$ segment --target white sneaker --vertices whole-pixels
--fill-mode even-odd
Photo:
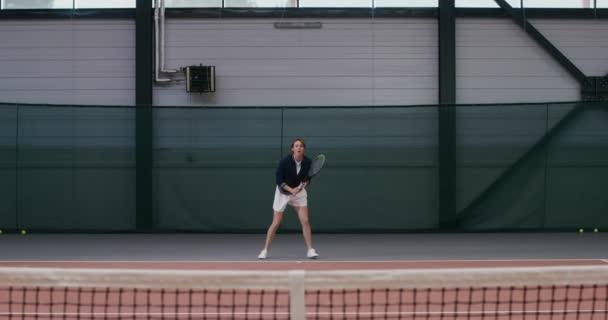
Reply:
[[[315,250],[315,249],[312,248],[307,251],[307,258],[311,259],[315,259],[319,256]]]
[[[258,259],[262,259],[262,260],[267,258],[267,250],[262,250],[258,256]]]

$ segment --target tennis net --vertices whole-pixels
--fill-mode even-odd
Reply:
[[[207,320],[242,319],[279,320],[332,319],[413,319],[436,320],[450,319],[537,320],[608,320],[608,267],[596,266],[571,267],[371,270],[315,271],[294,270],[288,271],[223,271],[112,269],[12,268],[0,268],[0,319],[118,319],[203,319]]]

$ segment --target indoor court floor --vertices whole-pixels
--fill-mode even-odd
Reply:
[[[4,234],[0,236],[0,266],[51,266],[68,267],[73,266],[120,267],[132,264],[143,267],[234,269],[248,268],[263,269],[280,269],[303,268],[323,269],[380,268],[518,266],[577,265],[608,265],[608,233],[598,232],[570,233],[419,233],[397,234],[313,234],[313,243],[321,257],[316,260],[305,259],[306,249],[301,234],[294,233],[278,234],[270,250],[269,260],[260,261],[256,259],[265,239],[265,234],[34,234]]]

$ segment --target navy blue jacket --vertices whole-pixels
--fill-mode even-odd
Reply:
[[[297,174],[296,163],[291,154],[284,158],[280,161],[276,171],[276,184],[283,193],[282,185],[286,184],[291,187],[294,188],[300,185],[300,183],[309,180],[308,173],[312,163],[310,159],[304,156],[301,163],[301,169],[299,174]]]

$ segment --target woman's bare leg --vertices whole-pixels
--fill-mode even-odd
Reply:
[[[306,243],[307,248],[310,249],[312,248],[312,237],[311,228],[309,223],[308,212],[308,208],[306,207],[298,207],[297,210],[298,215],[302,228],[304,239]]]
[[[282,212],[274,211],[272,224],[270,226],[267,232],[266,242],[265,243],[264,250],[268,250],[282,221],[284,213]]]

